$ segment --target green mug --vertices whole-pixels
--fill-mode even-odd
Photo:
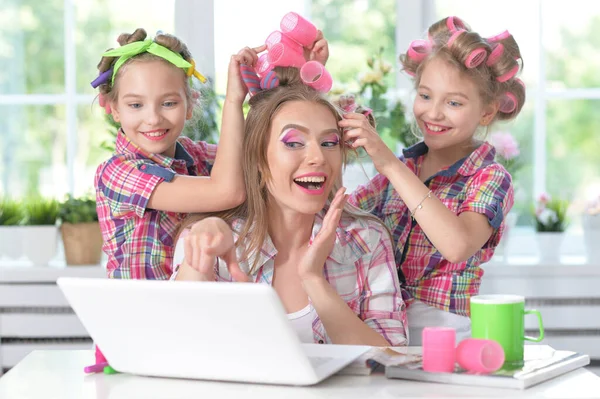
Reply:
[[[544,337],[544,331],[540,312],[536,310],[525,310],[525,297],[516,295],[481,295],[471,297],[470,301],[471,321],[471,333],[473,338],[490,339],[496,341],[503,347],[505,354],[504,368],[518,368],[523,366],[524,352],[524,341],[540,342]],[[526,314],[535,314],[538,320],[539,330],[539,337],[525,337],[524,320]]]

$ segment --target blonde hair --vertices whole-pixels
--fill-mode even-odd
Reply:
[[[184,84],[186,97],[188,104],[193,104],[193,99],[191,87],[188,83],[187,75],[183,69],[177,67],[160,57],[150,53],[144,52],[127,60],[119,69],[112,83],[110,79],[105,83],[100,85],[98,88],[108,101],[115,102],[118,97],[118,82],[128,65],[135,62],[145,62],[158,60],[180,70]],[[154,39],[156,43],[172,51],[181,55],[186,61],[191,62],[192,56],[187,47],[181,40],[171,34],[158,33]],[[132,34],[122,33],[117,40],[121,46],[131,43],[145,40],[147,36],[146,30],[138,27]],[[99,74],[111,69],[119,57],[109,57],[103,56],[98,65]]]
[[[493,121],[514,119],[520,112],[526,100],[525,85],[516,77],[523,67],[523,62],[519,48],[513,36],[507,32],[494,38],[484,38],[470,29],[468,25],[456,17],[447,17],[433,24],[428,31],[428,44],[427,55],[422,59],[411,57],[408,51],[400,56],[400,61],[405,71],[414,77],[415,87],[419,86],[420,80],[425,67],[432,59],[442,59],[459,70],[465,76],[473,81],[478,88],[482,101],[487,105],[496,101],[500,102],[509,92],[516,100],[516,107],[509,112],[498,111]],[[484,61],[475,66],[467,67],[469,57],[482,48],[485,52]],[[452,35],[463,30],[462,34]],[[493,52],[497,48],[502,51]],[[511,74],[516,69],[517,73]],[[450,29],[454,27],[459,29]]]
[[[268,234],[268,227],[269,223],[267,210],[268,200],[267,183],[271,177],[267,159],[267,149],[270,137],[272,119],[286,103],[294,101],[303,101],[324,106],[334,115],[337,121],[341,120],[341,111],[327,99],[324,95],[302,83],[298,69],[275,67],[280,82],[278,87],[260,92],[253,96],[249,101],[250,107],[246,120],[243,144],[244,152],[242,160],[247,197],[246,201],[239,206],[228,211],[205,214],[197,214],[188,216],[183,222],[179,232],[197,221],[209,216],[216,216],[222,218],[230,225],[237,218],[243,218],[245,222],[235,246],[245,243],[240,260],[248,260],[253,255],[259,252]],[[342,216],[348,216],[356,218],[367,218],[376,221],[385,227],[379,219],[351,205],[346,204]],[[340,179],[334,183],[332,191],[329,195],[329,200],[333,199],[334,194],[341,185],[341,174]],[[340,140],[343,164],[345,163],[348,147]],[[255,257],[255,263],[249,267],[251,271],[255,270],[259,256]]]

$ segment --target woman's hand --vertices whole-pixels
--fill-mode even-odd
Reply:
[[[252,48],[248,47],[243,48],[236,54],[231,56],[228,71],[228,80],[227,85],[226,100],[233,101],[240,104],[244,102],[248,90],[242,79],[240,67],[243,64],[250,66],[254,66],[258,59],[258,54],[266,49],[266,45],[260,45],[262,46]]]
[[[225,261],[229,272],[235,281],[244,282],[250,281],[248,276],[240,269],[235,250],[232,230],[222,219],[215,217],[210,217],[200,221],[193,225],[188,236],[184,237],[184,248],[185,264],[198,272],[200,281],[215,281],[216,279],[214,267],[218,257]]]
[[[336,230],[338,226],[347,197],[345,194],[346,189],[342,187],[337,192],[325,216],[320,230],[309,247],[305,255],[299,265],[299,275],[302,280],[314,278],[323,278],[323,269],[325,261],[332,251],[336,236]]]
[[[354,148],[363,147],[371,158],[378,172],[386,176],[386,168],[391,165],[395,164],[398,160],[394,153],[387,147],[375,129],[368,121],[365,115],[354,113],[346,113],[343,118],[338,124],[344,131],[344,141],[349,143]]]

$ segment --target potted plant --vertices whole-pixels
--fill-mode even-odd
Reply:
[[[20,204],[15,200],[8,198],[2,198],[0,201],[0,257],[5,256],[12,259],[16,259],[22,257],[22,248],[23,248],[21,236],[22,229],[21,226],[23,219],[23,210]]]
[[[66,200],[60,204],[59,217],[61,224],[60,228],[65,252],[65,257],[67,265],[94,265],[100,263],[101,253],[101,248],[103,242],[99,226],[95,200],[89,197],[74,198],[73,196],[68,196]]]
[[[24,211],[22,235],[23,254],[35,265],[46,265],[56,254],[58,242],[58,230],[56,224],[58,216],[59,204],[55,199],[48,199],[37,196],[26,199],[23,207]]]
[[[539,197],[533,210],[536,231],[539,245],[540,257],[540,262],[555,262],[559,261],[560,255],[560,249],[564,236],[564,232],[568,224],[567,215],[568,201],[558,198],[553,198],[547,194],[542,194]]]

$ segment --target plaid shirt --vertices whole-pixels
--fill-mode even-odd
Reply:
[[[448,168],[440,171],[428,179],[425,183],[442,203],[457,215],[464,212],[474,212],[484,214],[495,231],[484,246],[465,262],[451,263],[443,258],[441,254],[431,243],[419,225],[411,218],[410,211],[387,178],[379,173],[367,184],[358,188],[349,198],[349,202],[380,217],[392,232],[396,244],[395,259],[401,270],[400,277],[409,296],[404,298],[409,305],[414,298],[442,310],[465,316],[469,316],[469,298],[478,293],[483,272],[480,265],[490,259],[503,234],[505,216],[513,206],[513,189],[510,174],[499,164],[494,161],[495,149],[486,141],[467,157],[460,160]],[[401,159],[417,176],[428,148],[421,142],[405,150]]]
[[[382,225],[369,219],[357,219],[353,217],[343,217],[336,231],[336,241],[333,249],[324,266],[324,276],[353,312],[370,327],[379,333],[393,346],[407,345],[407,333],[406,312],[397,275],[392,246],[388,233]],[[277,250],[268,236],[259,254],[252,255],[245,261],[240,261],[240,266],[251,278],[256,283],[273,284],[274,268],[274,260]],[[322,322],[317,315],[312,324],[313,330],[314,343],[331,343]],[[217,281],[231,282],[232,278],[225,265],[221,260],[216,269]],[[177,267],[171,279],[175,279],[179,264],[184,260],[183,240],[177,243],[174,263]],[[311,241],[320,230],[325,211],[321,211],[315,218]],[[233,231],[241,231],[244,221],[238,218],[233,224]],[[249,270],[258,255],[259,259],[255,269],[250,275]],[[241,259],[243,245],[237,247],[238,259]]]
[[[104,241],[103,250],[108,256],[107,271],[109,278],[138,279],[168,279],[172,272],[172,260],[174,248],[174,235],[179,223],[187,214],[147,209],[150,196],[158,184],[164,181],[170,182],[176,174],[183,175],[209,176],[216,153],[216,146],[202,142],[196,143],[186,137],[180,137],[176,146],[175,159],[156,154],[147,154],[128,139],[124,133],[120,132],[117,137],[115,154],[97,168],[95,180],[97,212]]]

